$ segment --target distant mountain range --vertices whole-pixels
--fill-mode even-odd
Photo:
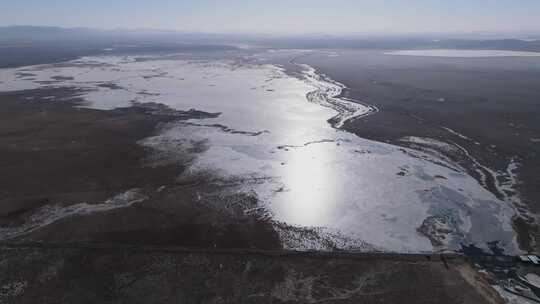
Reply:
[[[192,33],[185,33],[165,31],[147,30],[132,31],[128,30],[111,30],[105,31],[86,28],[73,28],[26,26],[11,26],[7,27],[0,27],[0,68],[4,68],[63,61],[77,58],[83,56],[102,54],[115,54],[159,52],[177,53],[176,52],[224,51],[238,49],[229,41],[234,41],[234,37]]]
[[[235,43],[246,43],[265,46],[276,47],[338,48],[342,47],[361,48],[421,48],[425,47],[446,48],[466,48],[483,49],[490,48],[540,51],[540,32],[536,33],[492,34],[487,33],[463,34],[369,35],[365,34],[343,35],[305,35],[287,36],[244,34],[219,34],[186,32],[167,30],[144,29],[126,30],[121,29],[113,30],[100,30],[88,28],[68,28],[48,26],[8,26],[0,28],[0,43],[40,43],[53,41],[108,42],[126,42],[130,41],[153,42],[216,43],[220,44]],[[494,37],[514,37],[502,39]]]
[[[47,26],[8,26],[6,27],[0,27],[0,42],[31,42],[64,41],[68,40],[77,41],[131,41],[135,40],[144,41],[153,41],[168,42],[181,40],[188,42],[196,42],[223,41],[243,39],[251,39],[255,37],[251,35],[217,34],[197,33],[162,30],[147,29],[125,30],[121,29],[113,30],[102,30],[87,28],[67,28]]]
[[[540,33],[526,33],[514,34],[513,39],[477,38],[473,37],[498,37],[494,34],[433,34],[411,35],[369,35],[365,34],[345,35],[307,35],[287,36],[265,35],[196,33],[165,30],[144,29],[128,30],[101,30],[86,28],[68,28],[45,26],[8,26],[0,28],[0,48],[11,47],[25,47],[68,48],[93,52],[116,45],[135,45],[139,47],[162,48],[166,49],[199,45],[228,47],[240,45],[247,45],[272,48],[306,48],[310,49],[335,48],[398,49],[439,48],[472,49],[490,49],[532,51],[540,51]],[[517,39],[524,36],[528,39]],[[512,34],[504,34],[508,37]]]

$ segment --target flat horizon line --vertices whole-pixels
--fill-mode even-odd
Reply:
[[[482,39],[482,36],[493,39],[515,39],[535,37],[540,39],[540,30],[531,29],[516,31],[512,30],[504,31],[475,30],[467,31],[429,32],[380,32],[374,31],[342,33],[328,33],[316,32],[296,33],[246,32],[239,32],[230,31],[224,32],[206,31],[186,30],[176,29],[154,28],[101,28],[81,26],[65,27],[67,26],[49,25],[15,24],[9,24],[7,25],[0,25],[0,29],[25,29],[51,29],[73,31],[79,30],[92,31],[102,33],[126,33],[161,34],[196,34],[200,35],[233,36],[241,36],[283,38],[301,37],[308,38],[413,38],[429,38],[438,37],[442,38],[457,39],[460,35],[464,39],[471,39],[475,36],[478,36],[473,39]]]

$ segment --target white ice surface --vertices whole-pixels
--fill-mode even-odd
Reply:
[[[410,56],[431,57],[458,57],[462,58],[503,57],[540,57],[540,52],[515,51],[503,50],[475,50],[453,49],[426,49],[424,50],[402,50],[386,52],[383,54],[392,55]]]
[[[19,237],[29,233],[35,230],[48,225],[62,219],[74,216],[81,216],[99,212],[103,212],[115,209],[128,207],[134,204],[144,201],[146,197],[139,193],[138,189],[132,189],[119,194],[101,203],[95,204],[81,203],[67,206],[55,205],[48,205],[41,207],[34,213],[20,226],[4,227],[0,227],[0,240],[8,240],[12,238]]]
[[[529,274],[525,275],[525,280],[526,278],[527,282],[533,285],[538,288],[540,288],[540,276],[536,275],[538,274],[531,273],[527,273]]]
[[[302,77],[291,77],[278,67],[270,65],[239,64],[223,60],[193,61],[152,58],[137,61],[135,57],[86,57],[63,65],[50,65],[0,70],[0,91],[28,89],[49,85],[16,77],[21,70],[35,74],[36,81],[49,81],[54,76],[74,77],[51,85],[55,86],[76,86],[84,89],[80,96],[93,108],[106,109],[129,106],[133,101],[162,103],[179,110],[197,109],[202,111],[222,113],[217,118],[194,120],[178,123],[142,143],[159,150],[163,145],[178,142],[178,152],[184,152],[191,141],[204,140],[209,148],[197,157],[191,168],[192,172],[212,170],[223,176],[243,176],[269,178],[263,183],[247,183],[242,190],[255,193],[274,220],[296,226],[317,226],[340,231],[348,237],[365,242],[384,250],[415,252],[436,250],[428,239],[417,231],[426,217],[437,216],[448,218],[454,231],[448,235],[448,249],[458,249],[461,242],[470,243],[486,248],[486,242],[500,240],[501,246],[512,252],[516,250],[511,221],[513,209],[486,190],[474,179],[466,174],[417,157],[398,147],[366,140],[332,127],[326,120],[335,117],[338,128],[345,120],[373,112],[371,107],[337,98],[343,86],[316,74],[306,66]],[[102,88],[97,84],[113,83],[121,89]],[[229,131],[263,132],[256,136]],[[217,128],[215,124],[225,126],[230,129]]]

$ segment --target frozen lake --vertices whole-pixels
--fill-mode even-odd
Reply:
[[[211,172],[223,178],[242,178],[246,182],[237,190],[255,195],[272,221],[299,227],[318,227],[322,230],[346,236],[349,241],[342,244],[343,248],[372,249],[406,252],[432,251],[442,249],[459,249],[462,243],[487,248],[487,242],[496,241],[510,253],[517,250],[511,219],[515,213],[512,207],[497,198],[456,165],[413,150],[363,139],[339,129],[344,121],[373,113],[378,110],[365,104],[338,98],[344,86],[320,75],[308,66],[300,66],[301,73],[291,76],[278,66],[228,60],[192,60],[188,58],[160,57],[109,56],[84,58],[66,63],[0,70],[0,91],[21,90],[53,86],[79,88],[87,107],[105,110],[152,102],[163,104],[178,110],[194,109],[219,114],[216,118],[194,119],[171,124],[155,137],[148,138],[140,143],[161,151],[195,154],[190,173]],[[431,51],[392,51],[392,55],[437,56],[453,54],[448,50]],[[318,248],[318,244],[287,241],[284,236],[285,247],[295,248]],[[204,143],[205,149],[192,153],[195,143]],[[424,141],[434,145],[445,144],[417,138],[408,140]]]

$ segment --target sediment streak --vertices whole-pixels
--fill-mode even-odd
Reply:
[[[345,122],[376,113],[380,110],[377,107],[355,100],[343,97],[342,93],[346,86],[328,77],[324,74],[317,72],[317,70],[306,64],[299,64],[294,62],[293,58],[290,63],[298,66],[303,69],[302,74],[303,79],[310,85],[317,88],[305,95],[309,101],[331,109],[335,110],[338,114],[328,120],[334,128],[338,129],[342,128]]]

